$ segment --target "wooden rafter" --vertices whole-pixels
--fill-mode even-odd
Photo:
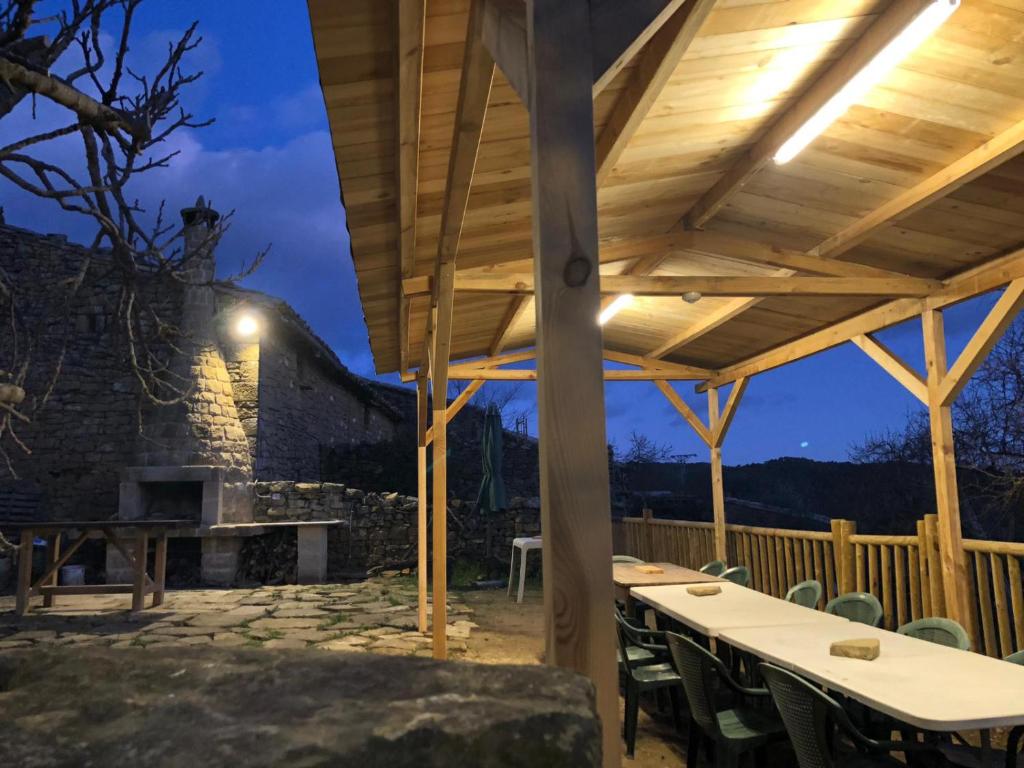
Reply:
[[[396,151],[396,176],[401,274],[404,279],[413,275],[416,226],[421,100],[425,26],[425,0],[394,0],[394,12],[397,39],[395,68],[397,79],[395,91],[397,122]],[[400,372],[408,370],[409,346],[409,300],[399,292],[399,332]]]
[[[648,358],[637,355],[609,350],[604,350],[603,355],[605,360],[622,364],[633,365],[648,370],[657,370],[669,372],[676,372],[694,378],[708,378],[714,373],[710,370],[692,366],[660,361],[653,361]]]
[[[817,246],[811,253],[824,258],[833,258],[851,249],[883,227],[931,204],[1024,151],[1024,121],[1021,121],[945,168],[876,209]]]
[[[896,0],[851,47],[788,108],[750,149],[719,180],[714,186],[697,201],[680,221],[679,228],[692,229],[701,228],[760,170],[769,162],[785,141],[826,103],[859,71],[901,31],[932,0]]]
[[[537,370],[522,369],[480,368],[457,365],[449,368],[449,380],[520,381],[537,381]],[[705,378],[689,373],[655,369],[639,369],[637,370],[605,370],[603,375],[606,381],[666,381],[699,380]]]
[[[1000,258],[964,272],[944,282],[942,289],[925,299],[896,299],[796,340],[763,352],[724,368],[706,384],[699,387],[718,386],[743,376],[751,376],[817,353],[849,341],[856,336],[871,333],[916,317],[927,309],[941,309],[1004,286],[1024,276],[1024,249],[1017,249]]]
[[[928,404],[928,392],[926,380],[904,360],[885,345],[870,334],[861,334],[851,337],[852,342],[919,400],[926,405]]]
[[[809,251],[806,256],[827,260],[833,259],[891,223],[951,193],[973,179],[1024,150],[1024,123],[1019,123],[946,168],[908,190]],[[685,329],[649,353],[651,357],[663,357],[681,348],[712,328],[720,326],[759,303],[757,298],[736,301],[722,308],[704,321],[702,327]],[[776,276],[788,276],[793,274],[792,270],[784,269],[777,272]]]
[[[642,51],[632,80],[619,97],[596,143],[598,186],[603,183],[663,89],[696,35],[714,4],[714,0],[691,0],[673,14]]]
[[[725,405],[712,428],[712,447],[721,447],[723,443],[734,418],[748,382],[747,377],[741,377],[735,381]]]

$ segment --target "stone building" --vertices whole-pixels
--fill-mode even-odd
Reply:
[[[394,440],[402,414],[347,368],[287,303],[274,297],[214,280],[215,262],[208,235],[219,215],[200,201],[184,211],[188,272],[179,279],[165,275],[143,275],[138,290],[162,315],[177,321],[187,341],[169,360],[171,370],[193,382],[187,397],[175,406],[156,406],[143,396],[129,361],[122,324],[118,320],[123,286],[109,255],[66,242],[66,238],[0,225],[0,266],[19,289],[18,301],[35,344],[31,378],[25,387],[29,398],[42,398],[62,349],[66,349],[51,393],[30,424],[20,425],[19,437],[33,451],[31,456],[14,455],[17,480],[0,466],[0,519],[97,519],[153,517],[194,519],[203,542],[205,579],[231,581],[239,542],[233,536],[217,542],[210,527],[224,534],[253,521],[253,490],[255,481],[321,481],[321,455],[331,448]],[[13,357],[12,340],[0,338],[0,371],[9,369]],[[67,286],[80,276],[83,282],[70,301]],[[118,569],[108,556],[108,571]]]

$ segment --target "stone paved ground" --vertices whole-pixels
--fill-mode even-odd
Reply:
[[[33,598],[33,610],[23,617],[13,615],[14,597],[0,595],[0,650],[43,644],[131,647],[249,646],[271,648],[320,648],[326,650],[366,650],[385,654],[430,656],[430,637],[416,632],[416,584],[410,578],[384,577],[354,584],[303,586],[292,585],[226,590],[194,590],[168,591],[163,606],[132,614],[127,609],[130,599],[128,595],[59,597],[54,608],[41,608],[41,598]],[[457,594],[449,594],[449,646],[452,658],[464,657],[471,630],[477,626],[470,619],[472,612]]]

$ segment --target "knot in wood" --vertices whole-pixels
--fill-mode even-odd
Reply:
[[[591,261],[585,257],[578,255],[574,255],[567,262],[564,269],[564,282],[570,287],[580,287],[586,284],[592,270]]]

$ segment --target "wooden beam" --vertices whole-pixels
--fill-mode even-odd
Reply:
[[[447,659],[447,567],[447,424],[445,410],[454,300],[455,264],[475,167],[495,66],[482,41],[482,0],[471,0],[459,93],[441,222],[437,259],[432,287],[432,307],[436,313],[427,339],[432,339],[433,351],[430,364],[433,394],[433,547],[432,622],[433,656],[438,659]]]
[[[481,0],[483,7],[482,39],[490,54],[524,104],[529,102],[528,88],[526,12],[524,0]]]
[[[812,355],[849,341],[856,336],[873,332],[911,319],[930,309],[940,309],[996,289],[1024,277],[1024,248],[1018,248],[997,259],[963,272],[945,281],[941,289],[924,300],[912,299],[899,299],[883,304],[816,332],[766,351],[724,368],[706,384],[699,387],[701,391],[707,386],[719,386],[742,376],[751,376]]]
[[[428,382],[426,375],[421,372],[417,378],[417,557],[418,613],[418,631],[425,635],[428,629],[427,606],[428,535],[427,530],[428,521],[427,452]]]
[[[781,267],[824,276],[878,278],[909,278],[909,275],[853,262],[846,262],[796,250],[783,248],[776,245],[749,240],[710,230],[696,230],[677,234],[675,243],[678,247],[746,262]],[[937,286],[940,281],[931,281]]]
[[[926,380],[906,362],[885,345],[869,334],[854,335],[850,340],[920,401],[927,406],[929,401]]]
[[[628,293],[637,296],[660,297],[678,297],[688,292],[696,292],[708,297],[740,297],[799,295],[804,296],[925,296],[943,286],[939,281],[907,277],[832,277],[748,276],[659,276],[626,274],[622,275],[601,275],[599,293],[610,295]],[[527,273],[487,274],[455,276],[454,289],[456,293],[486,293],[531,295],[534,291],[533,276]],[[421,285],[421,278],[414,278],[409,282],[410,286]]]
[[[537,356],[535,350],[531,349],[517,352],[475,359],[468,359],[456,362],[449,361],[449,365],[457,365],[461,368],[492,368],[507,364],[532,360]],[[409,373],[401,377],[402,381],[407,383],[415,380],[417,374]]]
[[[945,168],[876,209],[817,246],[813,251],[817,255],[827,258],[834,258],[859,244],[883,227],[931,204],[1024,151],[1024,121],[1021,121]]]
[[[941,406],[951,406],[966,385],[1014,320],[1024,305],[1024,279],[1017,279],[1009,285],[983,321],[941,383],[939,397]]]
[[[713,447],[721,447],[728,432],[746,388],[748,380],[747,378],[740,378],[735,381],[727,401],[715,428],[712,432],[712,439]]]
[[[697,229],[702,227],[762,168],[771,161],[776,152],[791,136],[906,27],[908,23],[930,4],[931,0],[896,0],[877,19],[865,33],[853,43],[841,57],[798,98],[744,155],[741,159],[728,170],[711,189],[694,204],[677,226],[681,229]]]
[[[610,500],[602,373],[602,330],[595,321],[599,309],[597,209],[593,140],[592,53],[589,25],[591,8],[589,0],[528,0],[532,209],[536,308],[541,501],[546,654],[547,663],[587,675],[595,685],[597,711],[602,723],[602,767],[619,768],[621,751],[615,631],[610,611],[613,600]]]
[[[713,511],[713,524],[716,558],[724,562],[728,562],[727,532],[724,492],[724,479],[721,444],[709,440]],[[712,388],[707,391],[708,401],[710,432],[715,435],[721,431],[720,426],[721,418],[719,406],[719,395],[718,388]]]
[[[946,616],[972,629],[971,608],[968,599],[968,576],[963,547],[954,446],[951,408],[941,403],[941,384],[947,373],[946,346],[942,311],[931,309],[925,311],[922,316],[929,399],[929,412],[938,523],[938,533],[943,586],[945,595]]]
[[[737,298],[729,301],[685,329],[672,336],[650,352],[647,356],[653,359],[662,358],[716,329],[760,300],[748,298]]]
[[[697,367],[668,362],[654,360],[638,355],[614,351],[605,349],[603,355],[605,360],[622,364],[633,365],[648,370],[678,373],[689,378],[710,378],[714,371]]]
[[[670,403],[680,414],[709,447],[712,443],[711,431],[703,423],[693,410],[687,405],[673,388],[666,381],[655,381],[656,385]]]
[[[460,366],[451,366],[448,372],[449,381],[538,381],[538,370],[488,368],[466,367]],[[706,378],[695,373],[682,373],[669,370],[642,369],[638,370],[603,370],[603,378],[607,381],[693,381]]]
[[[396,176],[401,274],[404,279],[413,276],[417,205],[420,125],[425,23],[425,0],[393,0],[397,39],[395,69],[397,74],[395,91],[397,122],[397,147]],[[399,333],[400,373],[408,370],[409,348],[409,300],[399,291]]]
[[[628,4],[617,0],[591,0],[591,33],[593,45],[593,65],[594,85],[592,91],[594,98],[609,85],[615,77],[678,13],[682,6],[689,4],[687,0],[632,0]]]
[[[473,396],[484,384],[483,380],[476,379],[471,380],[469,384],[444,411],[444,418],[446,424],[450,423],[469,402]],[[433,441],[434,429],[432,425],[426,432],[426,443],[429,444]]]
[[[690,45],[714,4],[714,0],[691,0],[675,12],[653,37],[641,54],[634,74],[629,84],[621,93],[596,143],[597,165],[597,182],[599,186],[605,181],[624,150],[672,75]]]

